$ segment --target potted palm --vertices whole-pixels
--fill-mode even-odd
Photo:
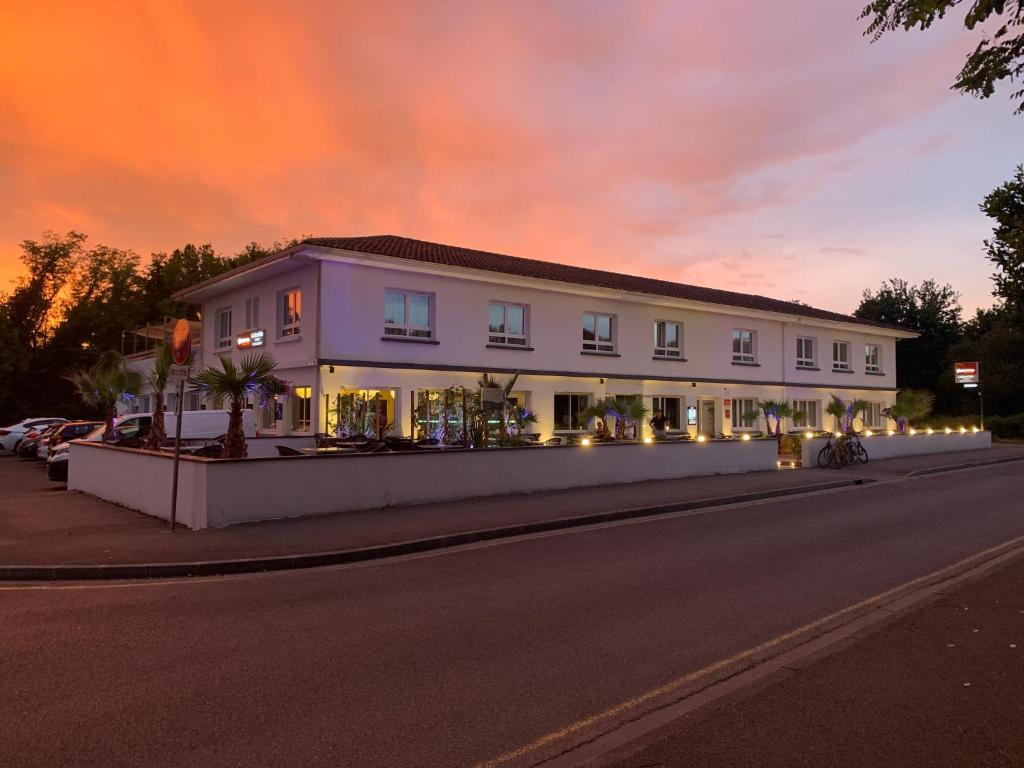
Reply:
[[[843,421],[846,417],[848,411],[846,403],[836,394],[832,394],[831,399],[825,410],[826,414],[834,416],[835,430],[838,431],[843,430]]]
[[[230,402],[228,430],[225,439],[224,458],[245,458],[247,450],[242,420],[242,412],[248,394],[258,394],[272,377],[277,364],[272,356],[264,352],[243,356],[237,366],[229,355],[218,355],[220,366],[211,365],[193,377],[194,391],[201,393],[207,400],[220,401],[226,399]]]
[[[633,439],[639,439],[641,435],[641,426],[650,412],[641,399],[635,399],[626,406],[623,422],[627,420],[634,426]]]
[[[114,420],[117,414],[116,409],[118,401],[130,402],[139,396],[144,386],[144,376],[128,365],[123,356],[114,351],[108,351],[101,354],[97,361],[88,369],[75,372],[66,377],[73,385],[84,403],[88,406],[102,410],[105,422],[104,440],[111,440],[114,435]]]

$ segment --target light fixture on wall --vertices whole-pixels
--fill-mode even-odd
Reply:
[[[332,364],[330,367],[329,365],[329,373],[333,374],[334,372],[335,374],[335,368]]]

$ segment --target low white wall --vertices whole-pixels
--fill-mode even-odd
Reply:
[[[166,520],[170,520],[173,460],[168,454],[107,446],[98,443],[72,442],[70,446],[67,489],[81,491],[111,502]],[[196,459],[180,461],[176,521],[193,529],[206,527],[207,476],[204,462]]]
[[[315,447],[315,440],[312,436],[304,437],[290,437],[263,436],[254,438],[246,438],[248,458],[264,458],[275,457],[279,455],[276,446],[282,445],[297,449]]]
[[[930,435],[922,431],[912,435],[908,434],[891,436],[886,433],[875,433],[870,437],[862,436],[861,440],[868,454],[869,460],[879,460],[909,456],[986,449],[991,448],[991,433],[987,431],[961,433],[957,431],[947,434],[943,431],[937,431]],[[816,466],[818,454],[827,441],[827,436],[802,440],[802,462],[804,467]]]
[[[194,528],[225,526],[243,522],[468,498],[702,475],[741,473],[776,468],[777,443],[771,440],[625,444],[511,449],[422,451],[406,453],[229,460],[182,458],[178,519]],[[166,519],[169,513],[171,458],[158,454],[85,444],[73,448],[69,487]],[[166,486],[166,493],[153,492]]]

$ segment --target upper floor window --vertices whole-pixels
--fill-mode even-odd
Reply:
[[[850,359],[850,343],[845,341],[833,341],[833,370],[851,370]]]
[[[755,363],[755,332],[751,330],[737,329],[732,331],[732,358],[733,362],[746,363]]]
[[[402,290],[388,289],[385,295],[385,321],[384,334],[390,336],[399,336],[429,339],[433,337],[432,324],[432,295],[428,294]]]
[[[232,311],[230,307],[225,307],[216,311],[217,347],[222,349],[232,347],[234,340],[232,330]]]
[[[654,355],[661,357],[681,357],[682,353],[681,346],[681,327],[679,323],[667,321],[655,321],[654,326]]]
[[[279,337],[296,336],[301,333],[301,319],[302,311],[301,290],[297,287],[280,293],[279,304],[280,312]]]
[[[582,318],[582,349],[586,351],[615,352],[614,335],[614,316],[610,315],[594,313],[585,313]]]
[[[796,366],[799,368],[812,368],[816,367],[815,349],[815,339],[810,337],[797,337],[796,342]]]
[[[865,372],[879,373],[882,371],[881,360],[881,349],[880,345],[874,344],[865,344]]]
[[[259,297],[253,297],[246,300],[245,319],[245,330],[252,330],[258,328],[260,323],[259,314]]]
[[[488,339],[490,344],[496,344],[514,346],[527,346],[526,311],[525,305],[493,301],[489,305]]]

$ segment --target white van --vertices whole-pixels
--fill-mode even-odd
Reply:
[[[222,436],[227,432],[230,412],[226,410],[201,410],[197,411],[182,411],[182,441],[209,440]],[[149,433],[152,423],[152,413],[138,413],[120,417],[115,422],[115,430],[119,437],[126,439],[145,437]],[[252,410],[247,409],[242,411],[242,423],[245,438],[256,437],[256,428]],[[176,414],[172,411],[165,411],[164,416],[165,431],[167,438],[174,438],[176,434]]]

